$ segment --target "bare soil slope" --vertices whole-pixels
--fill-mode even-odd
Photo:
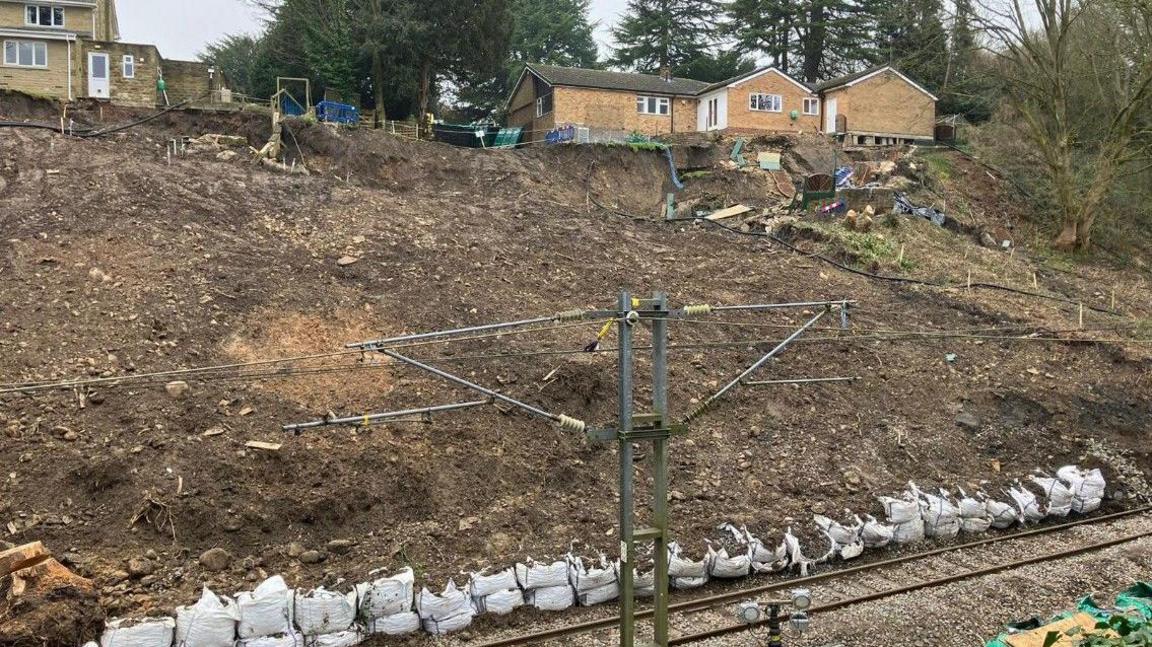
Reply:
[[[858,299],[854,332],[842,333],[830,319],[764,371],[764,377],[861,376],[859,384],[738,390],[674,446],[674,526],[694,552],[722,521],[737,521],[767,535],[816,511],[872,510],[872,496],[897,490],[910,478],[925,485],[995,484],[1068,461],[1104,466],[1115,484],[1137,489],[1148,465],[1149,356],[1137,326],[1149,316],[1147,280],[1097,263],[1052,271],[1022,250],[1012,257],[918,220],[878,230],[882,270],[962,284],[967,273],[1055,293],[1109,308],[1114,285],[1121,317],[1089,312],[1080,331],[1077,306],[993,290],[938,289],[852,275],[757,238],[693,224],[637,221],[592,207],[589,196],[626,212],[655,217],[667,186],[667,162],[657,153],[591,147],[475,152],[301,124],[291,126],[310,177],[284,175],[200,154],[165,163],[166,139],[209,132],[260,132],[254,115],[205,122],[168,120],[105,139],[77,140],[44,131],[4,130],[0,146],[0,383],[109,377],[336,352],[351,341],[611,305],[620,289],[668,291],[678,303],[725,304],[845,298]],[[520,414],[491,408],[363,430],[331,429],[286,436],[279,425],[319,418],[453,402],[473,397],[433,378],[353,353],[290,363],[251,366],[187,380],[191,391],[174,398],[164,390],[171,377],[0,397],[0,526],[9,541],[42,540],[102,586],[111,615],[189,604],[203,582],[234,592],[273,572],[302,587],[356,580],[372,568],[411,565],[436,585],[462,570],[561,553],[575,540],[599,549],[615,545],[615,452]],[[580,349],[594,339],[598,324],[409,350],[411,354],[554,411],[605,424],[614,418],[616,375],[612,354],[546,354]],[[672,407],[684,414],[812,314],[792,312],[673,326]],[[216,546],[236,557],[224,571],[208,573],[196,558]],[[832,223],[821,223],[824,243],[799,243],[849,259]],[[328,555],[321,564],[300,564],[294,542]],[[967,335],[890,335],[888,331],[964,331]],[[248,441],[283,443],[279,452],[248,449]],[[1061,330],[1062,343],[1021,336]],[[128,559],[145,559],[150,567],[129,573]],[[951,164],[982,174],[958,156]],[[910,263],[895,263],[901,245]]]

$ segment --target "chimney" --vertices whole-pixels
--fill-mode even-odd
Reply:
[[[671,82],[673,77],[672,76],[672,71],[670,66],[665,65],[660,68],[660,76],[667,82]]]

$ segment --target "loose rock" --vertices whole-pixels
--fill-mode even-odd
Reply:
[[[214,548],[200,555],[199,562],[205,569],[215,572],[222,571],[228,568],[231,564],[233,560],[233,556],[227,551],[221,548]]]

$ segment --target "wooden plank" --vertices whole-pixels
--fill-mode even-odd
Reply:
[[[753,209],[744,205],[736,205],[725,209],[717,211],[706,217],[706,220],[715,221],[737,216],[754,211]]]
[[[281,450],[282,444],[276,443],[270,443],[258,441],[248,441],[245,446],[252,449],[257,449],[271,451],[276,451]]]
[[[35,560],[41,557],[50,555],[49,551],[45,548],[41,542],[36,542],[28,544],[22,545],[0,553],[0,578],[1,578],[23,567],[22,565]]]

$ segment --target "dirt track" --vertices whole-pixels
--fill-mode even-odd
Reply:
[[[47,132],[8,131],[0,139],[0,383],[121,375],[339,351],[344,343],[389,334],[484,323],[612,303],[619,288],[668,291],[680,304],[855,298],[857,331],[978,330],[990,338],[840,339],[841,332],[821,329],[766,370],[766,377],[862,375],[858,385],[738,391],[674,447],[674,527],[694,554],[720,522],[735,521],[770,536],[818,511],[873,510],[872,496],[897,491],[909,478],[926,485],[997,484],[1067,462],[1104,467],[1112,483],[1136,490],[1149,463],[1144,431],[1150,413],[1147,345],[1006,341],[996,329],[1075,329],[1076,307],[999,292],[932,289],[868,280],[754,239],[694,225],[638,222],[589,207],[587,192],[626,211],[655,216],[667,183],[667,163],[655,153],[595,149],[476,152],[298,125],[299,154],[316,175],[288,176],[201,154],[165,163],[167,138],[232,128],[258,139],[259,124],[243,119],[182,123],[175,119],[107,139],[80,142]],[[347,370],[317,375],[190,381],[191,393],[177,400],[164,393],[168,378],[85,392],[85,407],[75,391],[0,396],[1,526],[8,541],[43,540],[102,586],[110,614],[140,613],[191,602],[204,581],[228,593],[274,572],[303,587],[361,579],[370,568],[411,565],[434,586],[464,570],[560,554],[575,540],[598,550],[615,544],[615,453],[521,415],[491,409],[357,432],[341,429],[285,437],[278,427],[335,412],[353,414],[449,402],[469,396],[418,373],[366,364],[351,355],[295,364]],[[565,355],[477,360],[472,355],[580,349],[594,338],[597,324],[585,328],[415,349],[411,352],[550,409],[605,423],[614,417],[615,373],[611,355]],[[672,330],[677,346],[748,340],[736,347],[679,349],[672,370],[672,408],[683,414],[810,315],[799,313],[725,319],[743,326],[679,325]],[[1104,306],[1116,284],[1125,319],[1089,313],[1086,331],[1065,336],[1114,339],[1133,335],[1134,321],[1150,316],[1146,279],[1093,263],[1066,274],[1038,267],[1021,251],[1005,276],[1024,289],[1037,269],[1045,287]],[[920,221],[884,233],[920,256],[914,275],[960,283],[968,268],[995,273],[1007,257]],[[221,546],[236,558],[224,572],[205,572],[196,557]],[[322,564],[303,564],[288,555],[292,542],[328,553]],[[155,572],[128,574],[127,559],[147,557]],[[244,448],[252,440],[284,443],[276,453]],[[346,555],[325,548],[339,538],[356,542]],[[977,424],[958,426],[961,412]]]

